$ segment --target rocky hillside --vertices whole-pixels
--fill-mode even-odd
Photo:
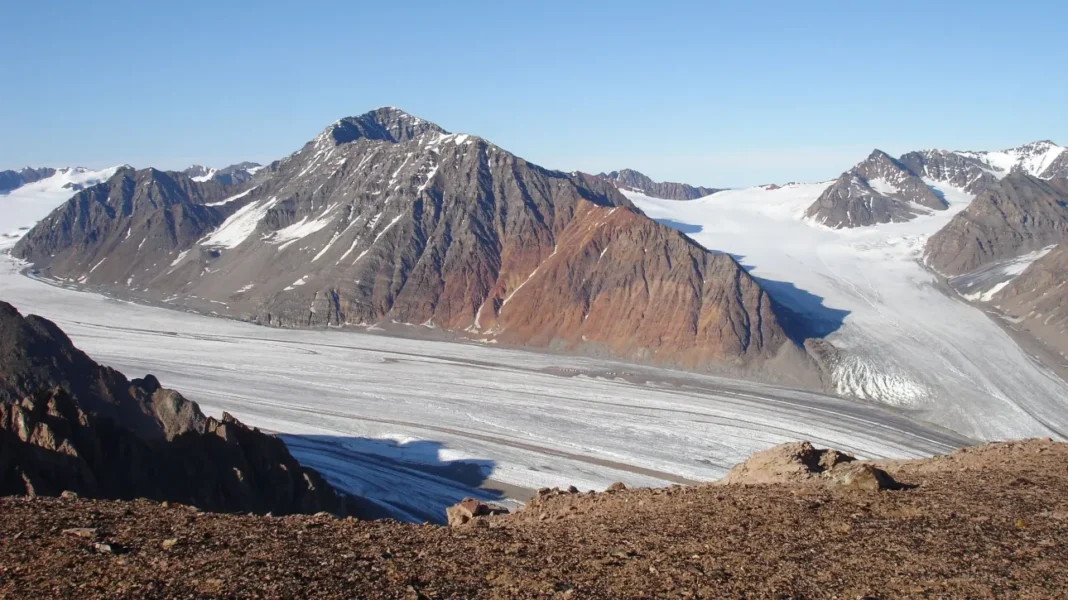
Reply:
[[[203,514],[178,506],[153,503],[11,498],[0,500],[6,518],[0,521],[0,596],[15,598],[74,596],[85,598],[195,597],[438,598],[906,598],[1056,598],[1068,587],[1068,480],[1068,444],[1035,440],[967,449],[945,457],[880,466],[884,473],[901,483],[899,490],[873,489],[824,475],[857,463],[845,454],[793,444],[744,464],[746,473],[773,469],[781,475],[763,484],[709,485],[587,493],[547,490],[515,515],[480,517],[456,528],[298,516],[282,518]]]
[[[915,173],[904,164],[879,150],[875,150],[869,157],[839,177],[806,211],[804,215],[820,224],[835,228],[868,226],[880,223],[908,221],[918,214],[947,209],[948,205]]]
[[[265,168],[251,181],[238,187],[150,170],[124,173],[76,196],[28,234],[13,251],[48,275],[113,290],[126,290],[276,326],[363,326],[398,323],[451,330],[476,339],[572,350],[693,367],[759,369],[773,363],[795,380],[811,382],[814,367],[779,318],[775,301],[729,256],[710,254],[679,233],[646,218],[613,185],[597,177],[544,170],[476,136],[448,133],[436,125],[390,107],[335,122],[294,154]]]
[[[53,322],[34,316],[24,317],[11,305],[0,301],[0,493],[7,495],[54,496],[66,491],[93,498],[129,499],[144,498],[182,502],[211,510],[285,514],[327,511],[338,514],[352,514],[355,504],[337,494],[316,472],[302,468],[292,457],[281,440],[248,428],[224,413],[222,420],[204,416],[196,404],[165,388],[151,375],[131,381],[115,370],[98,365],[76,348]]]
[[[238,207],[226,200],[239,189],[211,180],[197,182],[181,173],[144,169],[122,168],[105,182],[79,192],[42,221],[22,238],[14,250],[15,255],[48,267],[52,273],[80,280],[107,281],[127,285],[135,280],[149,282],[170,267],[167,257],[181,252],[223,223]]]
[[[980,190],[971,204],[928,240],[925,250],[925,261],[942,274],[959,275],[973,271],[989,263],[1040,249],[1049,245],[1068,241],[1068,179],[1053,179],[1048,181],[1017,171]]]
[[[682,183],[668,182],[657,182],[640,172],[629,169],[624,169],[620,171],[613,171],[609,173],[599,173],[599,177],[612,183],[619,188],[643,194],[651,197],[676,200],[690,200],[706,196],[722,190],[714,188],[697,187]]]
[[[1068,243],[1062,243],[1034,262],[993,296],[992,302],[1003,312],[1011,316],[1015,327],[1023,329],[1045,343],[1061,355],[1068,357],[1068,269]]]

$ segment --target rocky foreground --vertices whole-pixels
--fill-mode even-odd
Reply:
[[[144,501],[92,501],[74,498],[5,498],[0,503],[0,597],[236,597],[485,598],[520,597],[627,598],[645,597],[890,598],[910,597],[1047,598],[1062,596],[1068,582],[1068,444],[1035,440],[969,449],[936,459],[881,465],[885,472],[833,452],[818,452],[800,443],[759,455],[734,470],[724,484],[590,493],[544,492],[517,514],[476,518],[460,528],[304,516],[274,517],[207,514],[188,507]]]

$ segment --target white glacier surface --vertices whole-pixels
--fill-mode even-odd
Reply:
[[[1065,437],[1068,432],[1068,385],[1022,349],[984,313],[938,288],[936,277],[921,265],[925,240],[971,202],[972,195],[938,182],[926,181],[942,193],[951,208],[917,216],[912,221],[849,229],[830,229],[803,219],[804,211],[830,183],[792,184],[774,190],[763,187],[721,192],[693,201],[662,200],[624,191],[648,216],[676,227],[710,250],[729,252],[756,277],[763,279],[772,296],[807,317],[846,357],[833,373],[838,393],[900,407],[924,419],[982,440],[1040,436]]]

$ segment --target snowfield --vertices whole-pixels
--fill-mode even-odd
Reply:
[[[1038,436],[1068,436],[1068,385],[1024,351],[989,317],[957,297],[939,290],[937,278],[921,265],[924,242],[973,200],[970,194],[934,181],[926,181],[947,199],[949,210],[929,211],[908,222],[838,230],[823,227],[803,218],[803,213],[831,183],[793,184],[774,189],[764,187],[726,191],[692,201],[663,200],[625,192],[648,216],[677,228],[710,250],[730,252],[755,276],[763,280],[774,297],[809,318],[846,357],[833,374],[837,392],[906,409],[924,419],[972,437],[988,440]]]
[[[45,284],[19,274],[17,262],[0,256],[0,297],[23,311],[53,319],[93,358],[134,378],[149,373],[199,403],[208,415],[229,411],[245,423],[283,434],[294,455],[340,488],[369,498],[396,516],[412,520],[441,519],[443,508],[467,495],[520,499],[542,485],[601,489],[618,479],[632,486],[712,480],[754,452],[785,441],[805,439],[869,457],[917,457],[945,451],[970,440],[886,409],[829,396],[737,381],[603,361],[454,343],[424,341],[342,331],[283,330],[127,303]]]

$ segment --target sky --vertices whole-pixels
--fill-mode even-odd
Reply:
[[[877,147],[893,154],[924,148],[1001,149],[1044,138],[1068,145],[1068,46],[1062,39],[1068,4],[1063,2],[771,2],[472,2],[240,1],[187,2],[0,0],[5,25],[0,40],[0,167],[134,164],[174,170],[195,163],[220,166],[248,159],[263,163],[291,154],[336,119],[391,104],[456,132],[474,133],[544,167],[591,172],[633,167],[657,179],[720,187],[833,179]]]

